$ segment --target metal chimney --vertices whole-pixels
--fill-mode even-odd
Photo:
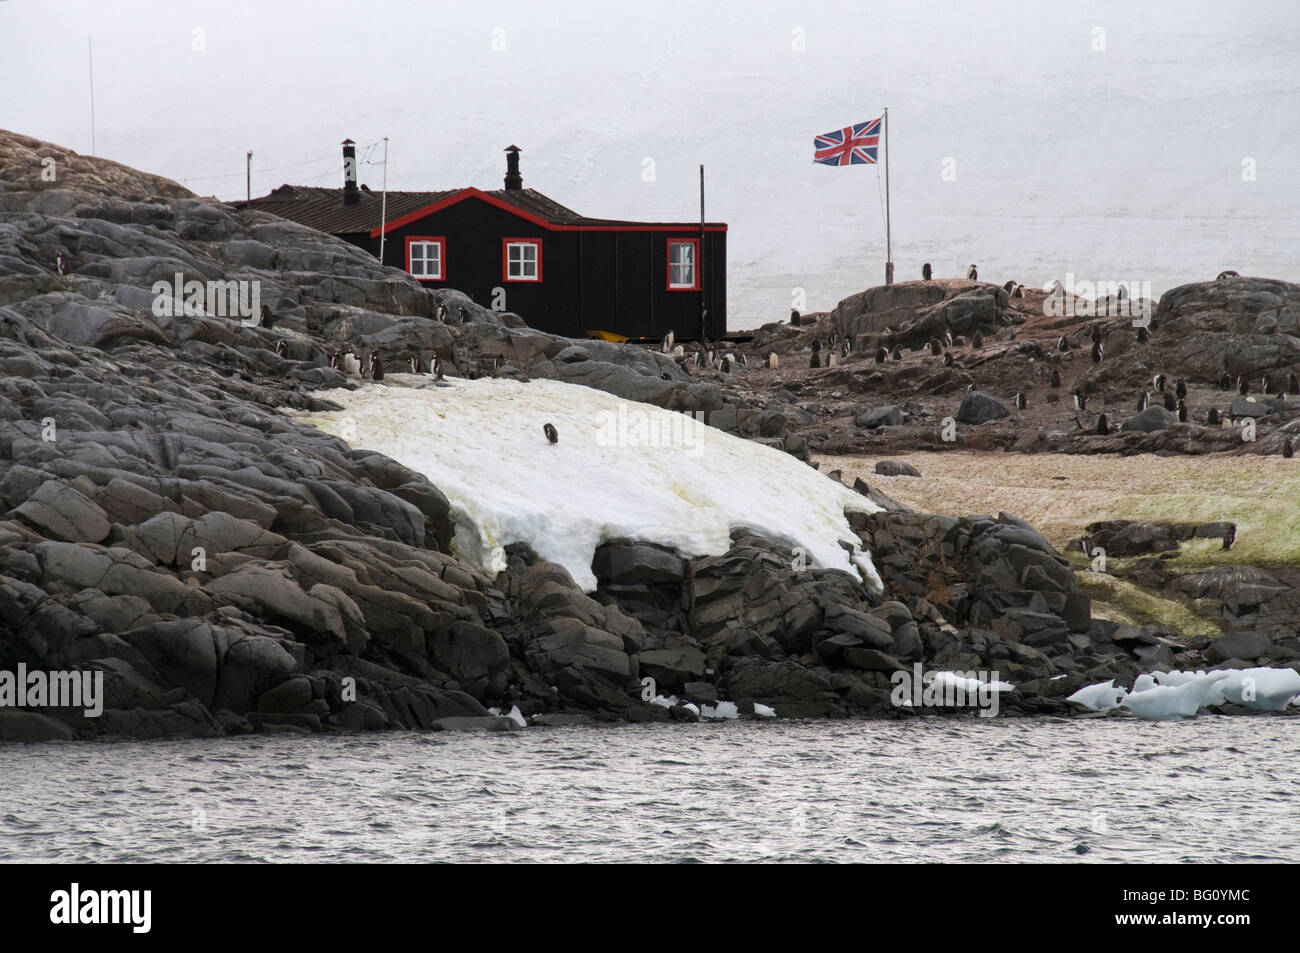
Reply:
[[[344,172],[345,180],[343,196],[343,205],[349,205],[359,204],[361,198],[357,182],[357,170],[354,140],[346,139],[342,142],[343,148]]]
[[[507,154],[507,170],[504,182],[505,190],[510,191],[522,191],[522,179],[519,167],[519,154],[521,150],[513,144],[504,150]]]

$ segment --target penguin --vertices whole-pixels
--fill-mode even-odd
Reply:
[[[675,341],[674,332],[670,329],[661,342],[661,349],[662,353],[667,354],[671,353],[673,349]]]
[[[1175,394],[1180,399],[1185,399],[1188,395],[1188,389],[1184,378],[1180,378],[1176,380],[1175,387]]]
[[[440,382],[445,380],[443,363],[436,355],[431,364],[431,373],[433,374],[435,382]]]
[[[932,277],[932,268],[930,262],[925,262],[922,267],[922,280],[929,281]]]
[[[1217,408],[1211,408],[1207,413],[1207,425],[1212,426],[1218,426],[1220,423],[1220,415]]]
[[[1148,329],[1144,326],[1139,326],[1137,330],[1137,340],[1141,343],[1149,342],[1150,336]]]
[[[891,354],[891,358],[896,361],[901,361],[903,358],[903,351],[900,345],[895,345]]]
[[[1239,375],[1237,379],[1237,389],[1239,394],[1243,396],[1247,395],[1249,392],[1249,383],[1244,375]]]
[[[674,346],[672,350],[672,355],[676,361],[685,357],[685,347],[679,344]]]
[[[824,362],[824,366],[829,368],[836,366],[838,359],[838,355],[835,350],[831,350],[825,355]]]
[[[967,271],[967,279],[973,281],[978,280],[978,274],[976,265],[972,262]]]
[[[1058,351],[1065,353],[1070,351],[1071,347],[1067,337],[1062,336],[1058,339],[1058,343],[1057,345]]]
[[[468,311],[463,305],[459,309],[459,314],[460,322],[462,325],[470,322],[470,316]]]
[[[772,350],[767,357],[767,367],[770,369],[777,369],[779,366],[779,358],[776,352]]]
[[[549,422],[544,424],[543,431],[550,444],[555,445],[558,441],[558,434],[556,428]]]
[[[65,257],[62,252],[59,252],[56,257],[56,265],[57,271],[60,276],[64,276],[66,273],[66,267],[67,263]]]
[[[1116,291],[1116,300],[1122,300],[1128,297],[1128,289],[1124,283],[1118,283]]]
[[[1060,388],[1061,384],[1061,377],[1058,369],[1053,369],[1050,380],[1050,386],[1054,389]]]
[[[271,328],[277,319],[267,304],[262,304],[260,311],[259,322],[260,326],[267,329]]]
[[[417,354],[412,353],[408,359],[411,374],[420,374],[420,360]]]
[[[728,374],[732,373],[734,365],[734,359],[732,355],[728,353],[721,357],[718,368],[721,373]]]
[[[1282,458],[1289,459],[1294,458],[1294,445],[1291,437],[1286,437],[1284,440],[1281,451]]]
[[[977,329],[971,339],[971,349],[978,349],[982,347],[983,341],[983,336],[980,330]]]
[[[1026,409],[1028,402],[1026,394],[1023,392],[1017,392],[1014,398],[1016,407],[1021,410]]]
[[[967,385],[965,393],[970,394],[974,392],[975,388],[975,384],[972,382]]]
[[[817,369],[822,367],[819,352],[813,351],[810,357],[810,368]]]
[[[945,329],[942,337],[942,341],[946,349],[953,347],[953,337],[950,330]]]
[[[353,352],[349,351],[342,355],[342,368],[347,375],[355,377],[361,377],[361,363]]]
[[[1107,415],[1103,413],[1099,416],[1096,430],[1097,434],[1104,436],[1109,435],[1110,431]]]
[[[1185,401],[1179,400],[1177,404],[1177,415],[1179,422],[1184,423],[1188,422],[1188,410]]]
[[[1153,385],[1157,391],[1163,393],[1165,388],[1166,379],[1163,374],[1156,374],[1153,378]]]
[[[878,348],[876,355],[876,363],[882,364],[889,358],[889,353],[885,347],[882,346]]]
[[[443,304],[439,303],[436,312],[436,318],[439,323],[446,324],[446,320],[448,312],[446,306]]]
[[[1077,411],[1086,411],[1087,396],[1080,391],[1076,389],[1074,393],[1074,405]]]
[[[1216,280],[1224,280],[1230,278],[1239,277],[1239,275],[1236,271],[1230,270],[1226,270],[1221,272],[1216,276]]]
[[[853,349],[852,337],[846,337],[841,344],[841,350],[842,356],[847,357],[849,356]]]
[[[1169,392],[1164,392],[1163,397],[1163,402],[1165,409],[1171,412],[1175,411],[1177,408],[1177,401],[1173,394]]]
[[[1273,392],[1273,387],[1271,377],[1267,374],[1262,377],[1262,392],[1267,395],[1271,395]]]
[[[1013,291],[1016,286],[1016,282],[1013,280],[1007,280],[1002,287],[1009,297],[1011,296]]]
[[[953,367],[955,362],[951,352],[945,352],[943,356],[943,365],[946,367]]]
[[[1022,284],[1017,284],[1014,290],[1010,296],[1016,298],[1023,298],[1024,294],[1023,295],[1024,288]]]
[[[339,352],[336,351],[331,354],[330,365],[331,368],[338,371],[343,372],[344,369],[342,361],[342,357]]]
[[[1102,342],[1102,334],[1100,324],[1094,324],[1091,329],[1090,336],[1092,343],[1097,344]]]
[[[811,345],[811,349],[814,353],[821,352],[822,346],[820,339],[814,338]]]
[[[943,350],[939,341],[932,339],[929,343],[929,348],[932,356],[940,356]]]
[[[742,352],[737,359],[740,366],[747,368],[747,360],[745,354]]]
[[[1139,396],[1137,407],[1137,412],[1140,413],[1147,409],[1150,395],[1148,391],[1143,391]]]
[[[790,322],[792,326],[799,326],[801,317],[800,312],[796,309],[792,307],[790,315]]]
[[[1225,371],[1220,378],[1218,384],[1220,391],[1230,391],[1232,388],[1232,377]]]
[[[1100,363],[1103,358],[1103,348],[1101,343],[1093,343],[1091,350],[1091,359],[1093,363]]]
[[[382,360],[380,356],[377,352],[372,352],[370,356],[369,367],[370,378],[375,381],[382,381],[384,378],[384,368]]]

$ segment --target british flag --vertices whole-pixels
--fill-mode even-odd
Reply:
[[[856,124],[815,137],[815,163],[837,166],[876,163],[882,118]]]

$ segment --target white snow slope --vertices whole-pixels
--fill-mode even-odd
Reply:
[[[595,548],[603,541],[626,537],[672,547],[688,558],[726,553],[733,527],[752,530],[791,546],[791,562],[849,571],[879,592],[881,581],[845,517],[845,509],[875,513],[877,505],[787,454],[700,424],[686,415],[628,401],[586,387],[551,381],[453,380],[446,387],[410,386],[429,379],[391,373],[383,384],[367,383],[357,391],[335,390],[318,394],[346,408],[340,412],[295,416],[358,447],[378,451],[427,476],[451,500],[456,527],[453,548],[460,557],[494,575],[506,566],[505,545],[526,542],[541,558],[562,564],[585,592],[597,588],[591,565]],[[542,431],[548,421],[558,429],[558,443],[551,445]],[[852,560],[839,541],[853,545]]]

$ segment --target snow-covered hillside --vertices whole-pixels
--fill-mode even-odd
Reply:
[[[353,0],[290,4],[229,0],[201,15],[180,4],[111,5],[70,0],[52,17],[42,4],[0,3],[0,83],[12,92],[3,123],[20,132],[90,150],[85,36],[94,35],[98,153],[224,198],[244,197],[246,150],[253,150],[253,195],[284,183],[341,185],[340,139],[358,141],[361,179],[376,190],[382,183],[382,137],[390,137],[389,188],[501,187],[506,144],[522,146],[524,183],[587,215],[664,221],[698,218],[698,164],[708,167],[708,216],[729,222],[730,322],[735,329],[786,316],[799,288],[804,310],[819,310],[882,280],[885,245],[877,167],[830,168],[811,164],[813,135],[890,112],[894,256],[900,278],[915,278],[926,260],[939,276],[959,276],[975,261],[983,279],[1041,284],[1071,272],[1084,279],[1151,281],[1154,293],[1231,268],[1243,273],[1300,280],[1300,106],[1293,83],[1300,5],[1291,0],[1228,4],[1213,0],[1096,0],[1084,5],[1017,0],[886,0],[809,5],[759,0],[610,5],[592,0],[539,4],[456,0],[435,4],[372,0],[360,18]],[[1242,179],[1249,158],[1255,180]]]
[[[505,567],[504,546],[514,542],[527,542],[540,557],[564,565],[584,591],[597,587],[591,566],[595,548],[603,541],[624,537],[665,545],[691,557],[726,553],[732,528],[749,529],[791,545],[791,560],[854,573],[876,589],[881,583],[867,554],[857,553],[852,561],[840,542],[860,547],[845,518],[845,510],[875,512],[878,506],[789,455],[706,426],[686,415],[624,400],[590,388],[542,379],[524,384],[502,379],[454,380],[442,387],[427,386],[428,379],[394,374],[381,384],[368,383],[358,390],[321,391],[320,396],[344,406],[343,412],[310,415],[306,421],[359,447],[379,451],[424,474],[449,497],[458,526],[454,544],[459,556],[493,574]],[[542,429],[547,422],[555,426],[559,441],[551,445]]]

